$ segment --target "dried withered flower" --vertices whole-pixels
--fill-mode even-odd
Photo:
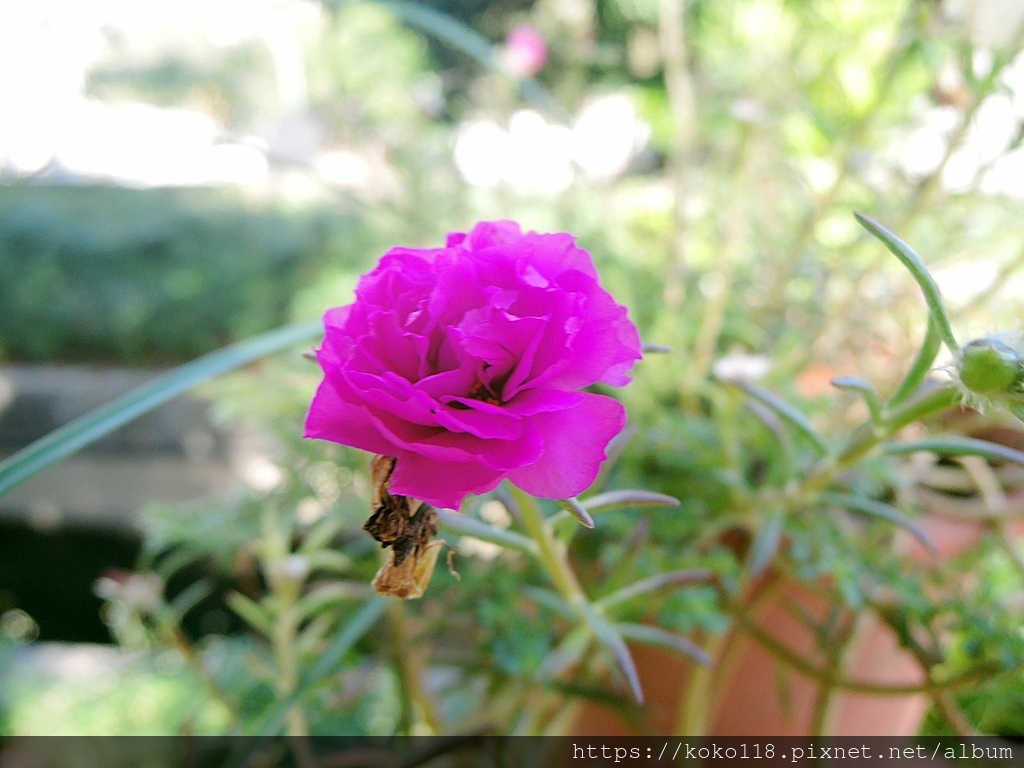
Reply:
[[[421,597],[429,584],[443,542],[433,540],[438,531],[438,515],[430,505],[405,496],[393,496],[388,492],[396,461],[394,457],[377,455],[372,459],[371,472],[372,482],[371,515],[363,528],[385,548],[392,548],[390,559],[376,574],[372,585],[379,594],[408,599]]]

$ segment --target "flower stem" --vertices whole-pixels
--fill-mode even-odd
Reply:
[[[690,380],[688,391],[684,393],[688,401],[686,410],[691,413],[697,413],[700,407],[698,391],[711,370],[729,305],[730,298],[734,296],[733,287],[736,277],[743,240],[747,196],[735,194],[725,215],[722,237],[722,244],[717,255],[717,269],[710,276],[717,277],[712,293],[706,302],[688,369]],[[750,136],[752,132],[749,124],[744,123],[733,171],[730,175],[735,180],[736,188],[741,189],[747,188],[750,183],[751,168],[749,147],[752,143]]]
[[[824,670],[827,680],[819,684],[814,705],[810,730],[812,736],[827,736],[832,729],[838,691],[835,682],[841,675],[845,657],[857,631],[859,616],[855,614],[847,624],[840,630],[839,635],[832,643],[827,644],[827,659]]]
[[[674,207],[674,226],[671,249],[671,262],[665,283],[664,298],[668,307],[677,308],[682,305],[686,293],[687,227],[686,203],[689,183],[688,165],[697,141],[697,127],[695,90],[689,65],[686,38],[686,16],[683,0],[661,0],[658,4],[658,30],[659,44],[664,64],[664,82],[677,139],[670,155],[669,167]]]
[[[305,576],[296,579],[281,566],[289,553],[288,534],[277,513],[276,508],[271,507],[264,512],[262,519],[262,557],[265,573],[273,598],[274,613],[273,630],[268,639],[271,644],[277,669],[276,690],[280,701],[288,700],[295,693],[299,680],[299,656],[297,641],[301,623],[301,616],[297,606]],[[296,702],[289,708],[286,718],[286,736],[302,738],[309,735],[308,727],[302,705]]]
[[[690,736],[704,736],[708,735],[710,721],[713,713],[714,699],[714,679],[718,672],[717,663],[715,667],[707,667],[694,664],[689,665],[692,671],[678,707],[676,734]],[[728,648],[729,634],[709,637],[703,646],[704,650],[716,660],[720,660],[722,655]]]
[[[960,393],[951,385],[944,385],[933,389],[907,402],[889,413],[881,426],[867,421],[854,431],[845,445],[837,455],[826,457],[787,495],[799,497],[827,488],[834,478],[853,465],[890,437],[911,423],[932,414],[947,410],[960,400]]]
[[[716,693],[731,678],[740,654],[739,627],[734,623],[719,635],[709,635],[703,647],[714,660],[712,667],[692,666],[692,674],[677,706],[675,736],[708,736],[716,705]],[[776,574],[769,572],[761,584],[747,600],[745,610],[752,611],[759,605],[768,600],[774,599],[783,582]]]
[[[405,693],[404,698],[417,708],[424,724],[432,734],[437,735],[443,732],[442,723],[430,694],[424,683],[422,666],[415,650],[415,643],[408,625],[404,602],[397,600],[391,600],[387,609],[393,632],[395,662],[400,681]]]
[[[209,693],[227,709],[232,727],[237,729],[241,723],[241,716],[235,703],[207,668],[199,651],[181,628],[176,620],[168,614],[158,616],[159,631],[170,645],[178,650],[188,665],[199,678]]]
[[[278,671],[278,694],[283,699],[288,698],[294,691],[298,682],[297,652],[295,645],[298,628],[294,606],[284,606],[276,621],[273,642]],[[297,703],[290,708],[287,717],[287,735],[297,737],[308,736],[308,729],[301,705]]]
[[[549,522],[544,516],[536,499],[511,485],[511,492],[520,516],[528,532],[538,544],[539,559],[564,601],[593,634],[611,653],[618,667],[623,674],[637,703],[643,703],[643,694],[638,672],[630,651],[621,634],[598,607],[590,603],[568,561],[565,548],[554,536]]]
[[[511,492],[519,511],[524,525],[527,531],[537,544],[539,559],[559,593],[568,604],[576,610],[580,610],[586,602],[586,597],[574,573],[568,563],[564,546],[555,539],[536,499],[512,485]]]
[[[929,316],[925,337],[910,369],[896,391],[889,400],[889,406],[894,407],[904,402],[915,394],[927,376],[941,348],[942,340],[936,324],[933,319]]]

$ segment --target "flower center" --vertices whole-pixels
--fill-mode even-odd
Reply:
[[[494,394],[492,390],[482,381],[478,380],[470,390],[467,396],[493,405],[499,405],[503,402],[500,397]],[[452,403],[452,407],[462,410],[466,410],[470,407],[461,403]]]

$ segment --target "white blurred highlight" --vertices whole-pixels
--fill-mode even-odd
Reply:
[[[592,179],[612,179],[625,172],[636,153],[649,138],[649,126],[637,116],[632,100],[625,94],[612,94],[590,100],[583,106],[570,127],[547,122],[543,115],[533,110],[521,110],[512,115],[506,127],[491,119],[467,120],[458,130],[453,153],[456,165],[464,180],[471,185],[489,189],[504,185],[520,191],[556,194],[571,185],[578,171]]]

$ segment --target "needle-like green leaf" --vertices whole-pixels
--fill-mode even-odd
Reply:
[[[882,243],[908,270],[921,289],[940,338],[952,352],[957,353],[959,346],[953,334],[950,322],[940,295],[939,289],[923,261],[910,246],[878,222],[860,213],[854,213],[855,218],[861,226]]]
[[[886,454],[907,454],[922,451],[929,451],[942,455],[964,455],[977,456],[988,459],[1024,465],[1024,452],[999,444],[973,438],[955,436],[951,437],[938,437],[898,443],[889,443],[882,448]]]
[[[647,644],[664,648],[678,652],[696,661],[703,666],[709,667],[713,666],[713,659],[698,645],[684,636],[656,627],[637,624],[621,623],[614,626],[626,638]]]
[[[824,455],[827,451],[825,443],[803,413],[797,408],[776,395],[750,382],[739,380],[726,382],[731,386],[735,386],[773,412],[809,441],[820,454]]]
[[[927,549],[933,554],[937,554],[937,550],[934,544],[922,529],[892,506],[878,501],[847,494],[826,492],[820,495],[820,499],[826,503],[836,505],[858,513],[884,519],[903,528],[912,534]]]
[[[635,700],[639,704],[643,704],[644,698],[638,672],[631,653],[619,631],[598,611],[590,603],[585,603],[581,607],[585,619],[597,638],[612,654],[619,668],[625,676]]]

